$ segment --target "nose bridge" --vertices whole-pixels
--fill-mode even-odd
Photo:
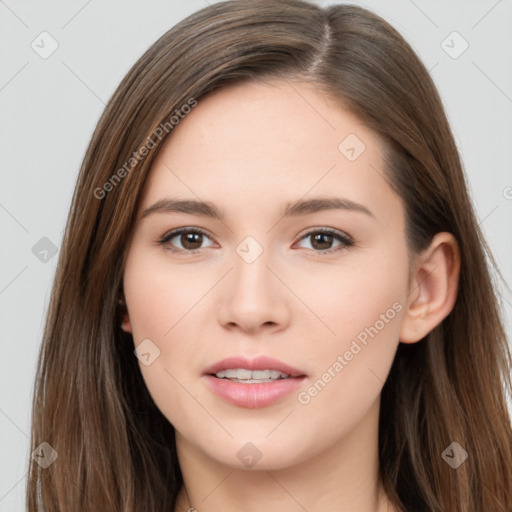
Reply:
[[[229,284],[222,295],[220,309],[220,321],[224,324],[236,324],[245,329],[254,329],[267,323],[280,324],[286,321],[287,312],[286,299],[282,285],[269,268],[273,268],[276,265],[271,251],[253,237],[248,236],[236,248],[232,259],[233,269],[228,279]]]
[[[270,292],[273,287],[272,278],[274,277],[268,268],[272,266],[271,251],[252,236],[248,236],[235,248],[236,256],[234,259],[233,280],[233,292],[244,297],[248,300],[256,300],[261,301],[270,298],[272,294]]]

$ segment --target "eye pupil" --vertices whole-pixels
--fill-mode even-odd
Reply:
[[[181,242],[184,248],[192,250],[200,248],[202,244],[202,239],[203,235],[200,233],[192,233],[188,232],[190,233],[185,233],[181,235]]]
[[[312,246],[317,249],[322,250],[329,249],[332,243],[333,237],[332,235],[324,233],[318,233],[314,235],[313,236],[313,241]],[[316,245],[314,245],[318,243],[316,242],[319,242],[320,246]]]

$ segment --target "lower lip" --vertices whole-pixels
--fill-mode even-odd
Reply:
[[[230,403],[241,407],[252,408],[264,407],[273,404],[286,395],[298,389],[305,380],[306,376],[284,379],[279,379],[273,382],[245,384],[224,379],[220,379],[212,375],[205,375],[206,382],[212,391],[225,400]]]

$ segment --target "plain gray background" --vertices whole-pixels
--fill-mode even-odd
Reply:
[[[0,152],[1,156],[0,211],[1,260],[0,269],[0,311],[1,333],[0,384],[0,512],[24,511],[25,482],[28,463],[32,388],[36,361],[61,239],[78,170],[87,144],[105,104],[129,68],[151,43],[185,16],[207,5],[206,0],[176,1],[90,1],[47,2],[0,0]],[[421,57],[439,89],[462,157],[479,220],[502,273],[510,287],[512,269],[512,0],[439,1],[397,0],[384,2],[373,0],[365,2],[352,2],[375,11],[397,28]],[[508,332],[511,333],[512,299],[511,292],[500,286]],[[56,51],[45,59],[40,55],[58,43]],[[341,2],[316,1],[321,6]]]

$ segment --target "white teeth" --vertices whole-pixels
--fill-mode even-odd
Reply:
[[[252,378],[255,379],[267,379],[271,378],[271,375],[273,379],[281,377],[280,376],[280,372],[276,372],[268,370],[255,370],[251,372],[252,374]]]
[[[252,377],[252,372],[251,370],[241,369],[236,369],[238,370],[234,370],[235,375],[230,376],[229,373],[230,370],[228,370],[228,376],[236,378],[240,380],[241,379],[245,380],[253,378]]]
[[[273,370],[256,370],[252,371],[247,369],[226,369],[216,373],[216,377],[219,378],[233,379],[239,381],[254,382],[258,382],[262,381],[269,382],[273,380],[288,378],[289,374]]]

